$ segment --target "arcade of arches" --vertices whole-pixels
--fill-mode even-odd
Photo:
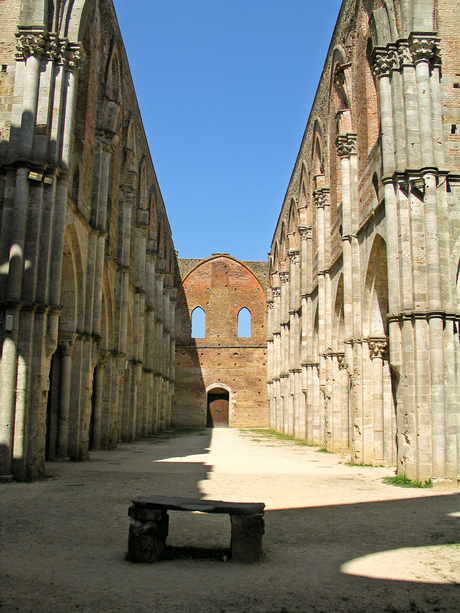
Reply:
[[[36,478],[44,473],[45,459],[86,459],[91,448],[114,448],[118,441],[131,441],[171,425],[266,426],[350,456],[355,463],[395,464],[412,479],[457,478],[460,472],[460,155],[460,31],[455,0],[344,0],[266,262],[243,262],[223,253],[204,260],[178,260],[142,123],[112,0],[11,0],[0,3],[1,40],[0,45],[0,476],[3,480]]]

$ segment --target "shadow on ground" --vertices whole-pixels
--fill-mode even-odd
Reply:
[[[122,445],[116,452],[93,452],[88,463],[48,463],[49,478],[35,483],[1,485],[2,513],[2,612],[39,613],[82,611],[86,613],[130,612],[243,613],[285,613],[320,612],[367,613],[424,613],[441,611],[455,613],[460,611],[460,585],[452,583],[450,564],[433,548],[433,564],[445,565],[445,583],[434,582],[422,574],[409,582],[398,576],[399,551],[408,547],[409,564],[415,549],[442,545],[459,549],[459,494],[429,494],[409,499],[271,510],[266,512],[263,562],[252,566],[225,561],[230,537],[229,517],[171,512],[168,560],[154,565],[124,562],[128,531],[128,507],[133,497],[150,493],[202,498],[200,483],[209,478],[213,467],[206,461],[211,441],[211,431],[171,441],[155,445],[148,441]],[[390,556],[382,564],[379,554]],[[394,565],[391,561],[392,551],[396,553]]]

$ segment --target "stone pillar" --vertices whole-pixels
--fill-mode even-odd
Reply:
[[[385,439],[384,424],[384,399],[383,376],[383,355],[387,347],[387,343],[386,339],[370,339],[369,344],[370,355],[372,362],[372,370],[373,392],[372,398],[373,410],[373,462],[379,464],[383,462],[385,457],[384,446]]]
[[[116,139],[114,134],[103,131],[99,131],[99,137],[97,143],[99,150],[99,156],[100,162],[98,170],[99,172],[95,178],[98,191],[96,195],[97,199],[97,211],[94,223],[97,230],[97,234],[95,252],[95,263],[93,293],[93,311],[92,329],[94,334],[100,335],[102,307],[102,294],[105,250],[105,246],[107,219],[107,205],[109,185],[110,163],[111,157]]]
[[[94,392],[95,396],[93,402],[93,417],[92,440],[92,449],[101,449],[101,438],[102,416],[103,406],[104,384],[105,366],[106,368],[108,353],[106,352],[102,352],[94,374],[95,379]]]
[[[281,362],[280,373],[280,393],[281,395],[283,434],[291,434],[293,418],[291,413],[292,405],[289,387],[289,347],[290,349],[289,338],[290,333],[289,326],[289,272],[283,270],[280,274],[281,287],[280,316],[280,330],[281,334],[280,339]]]
[[[349,378],[347,364],[345,360],[345,353],[339,353],[337,357],[341,389],[341,452],[349,451],[351,432],[350,407],[349,406],[350,401],[349,394]]]
[[[71,389],[72,359],[74,348],[74,335],[65,340],[60,341],[61,357],[60,388],[59,409],[58,438],[57,456],[61,459],[68,459],[69,422],[70,407]]]
[[[326,294],[328,270],[326,266],[325,216],[325,208],[329,203],[329,189],[325,188],[316,189],[314,193],[315,204],[317,208],[318,262],[318,339],[319,371],[320,389],[322,393],[322,397],[320,403],[319,428],[320,444],[326,444],[326,426],[330,421],[330,411],[331,407],[330,396],[327,386],[326,353],[327,351],[326,340],[327,308],[327,292]]]
[[[275,396],[273,420],[273,428],[277,431],[282,431],[282,420],[281,411],[280,388],[281,358],[281,331],[280,326],[281,294],[281,289],[278,285],[271,288],[274,302],[273,311],[273,348],[274,352],[273,359],[273,375],[275,391]]]
[[[267,305],[267,395],[269,406],[269,426],[272,431],[275,427],[274,387],[273,382],[275,374],[274,371],[274,351],[273,328],[274,300],[267,297],[266,303]]]

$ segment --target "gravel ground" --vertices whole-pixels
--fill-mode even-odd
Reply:
[[[166,613],[293,613],[460,612],[460,488],[441,484],[431,489],[403,489],[381,483],[384,476],[392,475],[394,469],[350,466],[338,455],[319,453],[318,449],[235,429],[215,429],[159,441],[151,440],[119,445],[118,451],[94,451],[87,463],[47,463],[47,478],[33,483],[0,484],[2,512],[1,612],[40,613],[105,612]],[[132,497],[154,494],[266,503],[263,562],[249,566],[224,559],[230,539],[229,516],[171,512],[168,542],[172,556],[188,555],[156,564],[133,564],[125,561],[129,520],[127,513]],[[199,559],[208,554],[216,559]]]

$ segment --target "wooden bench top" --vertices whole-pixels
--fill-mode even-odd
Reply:
[[[229,502],[210,500],[202,500],[189,498],[152,495],[150,496],[140,496],[132,500],[133,504],[137,507],[152,509],[187,511],[194,511],[235,515],[250,515],[264,513],[265,503]]]

